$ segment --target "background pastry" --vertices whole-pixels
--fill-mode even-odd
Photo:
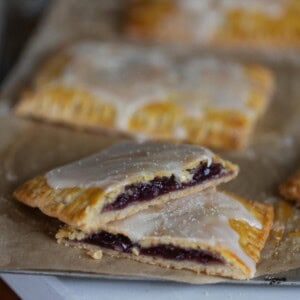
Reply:
[[[128,1],[125,10],[125,30],[128,34],[138,38],[164,42],[174,42],[187,45],[193,44],[206,46],[209,45],[223,45],[231,47],[238,46],[257,48],[266,47],[272,50],[276,47],[284,49],[299,47],[300,43],[300,22],[299,18],[300,10],[300,5],[298,0],[269,0],[265,1],[255,0],[248,0],[244,1],[234,0],[207,0],[203,1],[191,0],[160,0],[158,1],[138,0]]]
[[[210,58],[198,58],[191,56],[176,55],[162,49],[127,44],[91,42],[78,43],[66,49],[49,60],[38,73],[32,90],[26,93],[15,108],[18,115],[29,116],[74,125],[114,129],[129,133],[137,137],[185,141],[191,143],[229,149],[241,148],[246,146],[259,116],[263,114],[269,102],[273,89],[273,75],[268,69],[258,65],[249,65],[231,61],[226,61]]]
[[[280,193],[284,198],[294,202],[298,205],[300,205],[300,170],[298,170],[284,182],[280,185],[279,189]]]

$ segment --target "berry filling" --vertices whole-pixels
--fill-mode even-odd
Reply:
[[[187,182],[180,182],[173,174],[169,177],[164,176],[162,177],[156,177],[148,182],[141,182],[132,184],[125,186],[123,193],[119,194],[113,202],[108,204],[103,207],[102,212],[106,212],[110,211],[123,209],[133,202],[140,202],[152,200],[154,198],[173,191],[179,190],[196,185],[202,183],[207,180],[212,179],[216,179],[228,173],[222,165],[218,163],[213,163],[208,166],[207,163],[200,163],[198,167],[188,170],[193,175],[191,180]]]
[[[127,237],[121,234],[112,234],[105,231],[101,231],[101,232],[93,234],[81,241],[83,242],[99,246],[121,252],[127,253],[131,253],[133,248],[139,249],[139,254],[154,257],[159,257],[161,258],[179,261],[193,261],[202,264],[222,264],[225,262],[215,254],[207,250],[186,249],[172,245],[158,245],[146,248],[141,247],[139,244],[134,243]]]

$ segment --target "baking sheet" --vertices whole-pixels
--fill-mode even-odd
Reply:
[[[123,278],[130,279],[171,280],[192,283],[237,282],[203,275],[197,275],[188,271],[169,270],[124,259],[114,259],[106,257],[100,261],[91,260],[80,249],[69,249],[55,243],[54,235],[60,223],[45,216],[36,209],[32,209],[18,203],[10,197],[14,188],[25,180],[54,167],[71,161],[100,150],[115,142],[125,138],[124,136],[108,134],[104,132],[75,131],[68,128],[17,118],[7,112],[7,108],[13,104],[17,93],[23,88],[42,59],[56,47],[81,36],[96,37],[100,39],[113,39],[118,31],[117,17],[119,13],[117,1],[87,1],[66,0],[54,2],[53,7],[29,45],[20,62],[3,87],[0,109],[0,159],[1,163],[0,176],[0,221],[2,232],[0,239],[0,271],[11,272],[30,272],[34,273]],[[277,185],[300,164],[300,128],[299,124],[300,108],[300,67],[282,60],[275,63],[262,56],[254,57],[248,55],[241,58],[248,61],[265,61],[276,73],[277,89],[269,110],[258,127],[252,144],[246,152],[224,152],[220,154],[240,165],[241,171],[237,179],[222,187],[255,200],[276,203],[275,207],[290,211],[290,216],[283,218],[281,212],[262,255],[262,259],[258,267],[257,276],[282,272],[300,267],[300,235],[296,234],[300,227],[300,211],[286,204],[278,204]],[[238,283],[267,283],[300,284],[299,272],[275,275]]]

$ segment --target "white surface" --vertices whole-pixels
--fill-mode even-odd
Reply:
[[[86,299],[91,300],[95,299],[108,300],[120,299],[124,300],[131,299],[153,300],[166,299],[170,300],[215,299],[233,299],[254,300],[299,299],[300,295],[300,287],[274,286],[216,285],[210,285],[200,286],[184,284],[155,282],[131,281],[102,280],[96,279],[80,279],[63,277],[45,276],[17,275],[6,274],[1,276],[15,291],[23,300],[54,300],[59,299],[82,300]]]

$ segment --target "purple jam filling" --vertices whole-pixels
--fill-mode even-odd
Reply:
[[[206,250],[185,249],[171,245],[160,245],[152,247],[140,249],[140,255],[146,255],[154,257],[159,257],[172,260],[181,261],[194,261],[201,264],[207,264],[211,263],[216,264],[224,264],[223,260],[218,257],[212,253]]]
[[[111,203],[104,206],[102,212],[117,210],[123,209],[133,202],[140,202],[152,200],[154,198],[167,193],[174,191],[183,189],[192,186],[199,184],[207,180],[219,178],[225,174],[225,169],[221,164],[217,163],[213,163],[208,166],[207,163],[200,163],[199,167],[189,170],[188,171],[193,175],[192,179],[188,182],[181,183],[173,174],[169,177],[164,176],[162,177],[156,177],[152,180],[148,182],[141,182],[132,184],[125,186],[125,191],[119,195],[117,197],[114,202]]]
[[[129,238],[121,234],[112,234],[105,231],[102,231],[91,235],[83,240],[84,242],[103,247],[126,253],[130,252],[132,248],[134,245]]]
[[[92,235],[84,239],[83,242],[107,248],[121,252],[130,253],[133,247],[138,248],[141,255],[144,255],[154,257],[159,257],[172,260],[181,261],[194,261],[201,264],[224,264],[223,260],[216,255],[209,251],[205,250],[186,249],[178,247],[171,245],[159,245],[147,248],[143,248],[138,244],[133,243],[129,238],[121,234],[113,234],[103,231]]]

